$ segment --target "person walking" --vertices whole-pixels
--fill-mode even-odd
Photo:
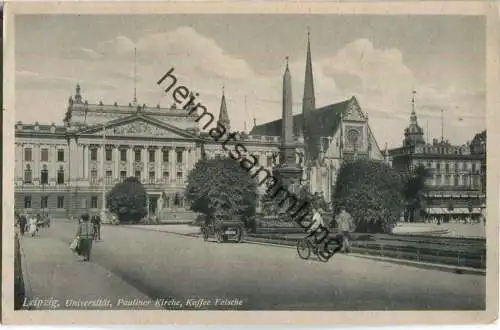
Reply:
[[[92,218],[92,222],[94,229],[94,240],[101,240],[100,232],[101,224],[101,219],[99,215],[97,215]]]
[[[28,234],[32,236],[33,237],[36,235],[37,231],[37,220],[35,216],[31,216],[29,220],[28,230]]]
[[[89,215],[84,213],[81,218],[82,221],[79,223],[77,232],[76,236],[78,240],[78,250],[79,254],[83,256],[85,261],[90,261],[90,255],[92,247],[92,244],[94,236],[94,228],[93,224],[89,220]]]
[[[345,207],[340,207],[340,212],[336,218],[337,226],[342,236],[342,247],[341,252],[346,253],[350,252],[350,233],[355,227],[354,221],[351,215],[346,211]]]
[[[26,214],[25,213],[21,213],[19,217],[19,227],[21,236],[24,236],[25,230],[26,230],[27,222]]]

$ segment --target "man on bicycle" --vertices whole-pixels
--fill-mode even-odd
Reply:
[[[319,229],[321,227],[325,227],[323,219],[320,212],[319,212],[318,208],[314,207],[313,210],[312,224],[311,225],[308,230],[309,233],[313,233]]]

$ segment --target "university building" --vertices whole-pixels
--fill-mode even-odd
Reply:
[[[462,145],[453,145],[443,138],[439,139],[433,139],[432,143],[425,142],[423,129],[418,123],[413,99],[413,104],[409,126],[405,129],[403,142],[401,147],[389,150],[390,161],[395,169],[402,171],[410,171],[421,165],[429,170],[424,196],[424,204],[425,218],[444,221],[467,219],[466,218],[478,219],[485,207],[486,157],[485,138],[483,144],[479,138]]]
[[[162,219],[169,219],[171,213],[188,212],[189,208],[184,198],[187,175],[201,157],[227,157],[227,151],[205,131],[200,129],[207,120],[199,111],[187,111],[176,104],[166,108],[158,106],[138,105],[135,101],[126,105],[96,103],[92,104],[85,100],[78,84],[73,95],[69,98],[65,117],[62,125],[17,122],[15,129],[15,208],[31,213],[46,211],[57,217],[66,217],[83,213],[98,214],[106,202],[105,193],[126,177],[135,176],[143,183],[149,196],[148,205],[149,213],[157,215]],[[302,170],[301,184],[307,185],[311,192],[322,192],[326,200],[330,201],[337,172],[343,160],[359,157],[384,161],[386,154],[380,150],[368,123],[368,116],[364,113],[355,97],[342,102],[316,108],[315,99],[310,44],[308,39],[302,114],[254,126],[250,133],[238,132],[238,142],[244,144],[249,153],[257,157],[260,166],[271,171],[282,162],[279,155],[282,137],[283,119],[293,131],[297,166]],[[229,131],[231,126],[226,98],[223,91],[218,121]],[[287,64],[286,75],[291,79]],[[259,187],[262,194],[265,189],[264,185]],[[261,179],[265,178],[265,174],[261,172]]]

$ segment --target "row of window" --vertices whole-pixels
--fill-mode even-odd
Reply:
[[[148,150],[148,160],[151,164],[156,161],[156,150]],[[105,161],[113,161],[113,149],[105,149]],[[142,150],[138,149],[134,151],[134,158],[135,162],[142,162]],[[176,163],[183,163],[183,150],[176,150]],[[168,163],[170,161],[169,156],[169,150],[162,150],[162,158],[164,163]],[[94,148],[95,149],[90,149],[90,161],[97,161],[97,156],[98,150]],[[120,161],[127,162],[127,149],[120,149]]]
[[[32,208],[32,196],[30,195],[25,195],[24,198],[24,208],[28,209]],[[40,208],[45,209],[43,208],[48,208],[48,196],[41,196],[40,207]],[[57,208],[59,209],[63,209],[64,207],[64,196],[57,196]]]
[[[452,162],[446,162],[443,164],[440,162],[434,163],[429,161],[425,163],[423,161],[421,164],[426,167],[430,169],[434,168],[439,171],[442,170],[446,171],[455,170],[470,170],[474,173],[479,170],[479,166],[476,162],[470,163],[464,161],[462,162],[450,163]],[[418,165],[418,161],[417,163],[414,165]],[[433,167],[433,164],[435,164],[435,167]]]
[[[33,181],[32,171],[30,166],[27,164],[24,173],[24,183],[31,184]],[[40,184],[48,184],[48,180],[49,176],[46,166],[44,166],[40,173]],[[61,166],[57,172],[57,176],[56,183],[59,184],[64,184],[65,182],[65,174],[64,170]]]
[[[435,181],[435,185],[440,186],[438,185],[451,186],[464,186],[479,187],[480,183],[480,179],[478,177],[474,176],[470,176],[466,175],[462,176],[456,175],[457,176],[447,175],[441,175],[439,174],[434,176]],[[462,180],[460,180],[460,177],[462,177]],[[428,179],[431,180],[433,179]]]
[[[90,174],[90,184],[98,184],[98,175],[97,170],[92,170]],[[148,179],[151,184],[156,183],[156,171],[149,171]],[[113,178],[113,171],[109,170],[105,172],[105,179],[107,183],[111,183]],[[162,176],[163,181],[167,183],[170,178],[170,172],[166,171],[163,171]],[[183,172],[178,170],[177,175],[177,181],[182,181],[183,177]],[[127,171],[120,171],[120,179],[124,180],[127,176]],[[142,171],[135,171],[134,176],[140,180],[142,176]]]
[[[32,175],[32,171],[29,165],[27,165],[24,174],[24,183],[31,184],[33,180]],[[40,177],[40,184],[48,184],[48,171],[44,165],[44,169],[41,170]],[[65,173],[62,167],[57,171],[57,184],[65,184]],[[98,175],[97,170],[92,170],[90,174],[90,182],[93,184],[97,184],[98,180]],[[156,171],[149,171],[149,176],[148,176],[150,184],[156,183]],[[105,178],[108,183],[111,183],[113,176],[113,172],[109,170],[105,172]],[[162,178],[165,183],[170,179],[170,174],[167,170],[162,173]],[[183,176],[183,172],[178,170],[177,175],[177,181],[182,182]],[[123,179],[127,177],[127,171],[120,171],[120,178]],[[140,180],[142,175],[142,171],[135,171],[135,177]]]
[[[32,148],[24,148],[24,161],[29,162],[33,161]],[[49,162],[49,149],[45,148],[41,150],[41,156],[40,160],[43,162]],[[65,162],[65,149],[57,149],[57,162]],[[113,161],[113,156],[112,149],[105,149],[105,161]],[[140,162],[142,158],[142,153],[140,149],[134,150],[134,158],[136,162]],[[183,150],[176,150],[176,159],[177,163],[183,163]],[[149,162],[155,162],[156,158],[156,150],[149,150],[148,155]],[[94,148],[95,149],[90,149],[90,157],[91,161],[97,161],[97,154],[98,150]],[[127,161],[127,149],[120,149],[120,161]],[[163,162],[168,163],[169,161],[169,151],[165,149],[162,153],[163,158]]]
[[[29,162],[33,161],[32,148],[25,148],[24,151],[24,161]],[[48,162],[49,160],[49,149],[45,148],[41,149],[41,153],[40,158],[42,162]],[[65,160],[65,150],[63,149],[58,149],[57,152],[57,161],[60,162],[64,162]]]
[[[170,196],[167,196],[164,207],[169,207],[173,206],[182,207],[184,206],[184,199],[181,195],[177,198],[170,198]],[[24,209],[32,209],[32,195],[24,195]],[[90,209],[98,209],[98,204],[99,196],[91,196],[90,201]],[[48,209],[48,196],[40,196],[40,209]],[[65,201],[64,196],[57,196],[57,209],[64,209],[65,205]],[[87,209],[88,205],[87,206],[88,200],[83,198],[82,203],[82,208]],[[109,207],[109,199],[106,202],[108,209]]]
[[[32,196],[30,195],[25,195],[24,198],[24,208],[28,209],[32,208]],[[40,209],[44,209],[48,208],[48,196],[41,196],[40,205]],[[92,196],[91,199],[90,208],[94,209],[98,208],[98,196]],[[64,196],[57,196],[57,208],[59,209],[63,209],[64,207]],[[85,204],[84,208],[87,208],[86,201],[87,203],[86,199],[84,204]]]

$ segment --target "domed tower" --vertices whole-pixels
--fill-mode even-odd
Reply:
[[[418,125],[417,116],[415,110],[415,94],[417,93],[413,90],[412,103],[412,110],[410,118],[410,124],[406,129],[405,127],[403,146],[405,147],[410,146],[425,145],[424,133],[422,128]]]

